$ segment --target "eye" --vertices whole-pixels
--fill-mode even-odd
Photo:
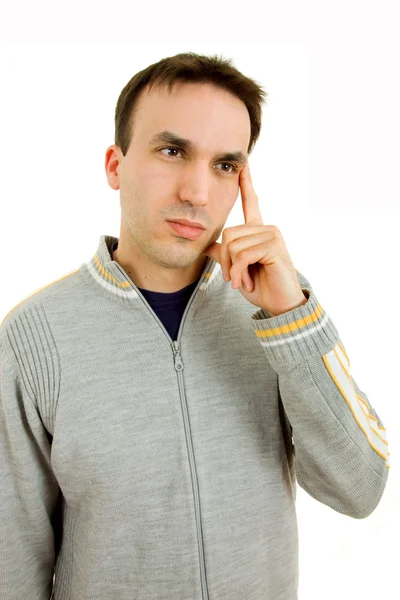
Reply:
[[[221,171],[227,174],[230,174],[238,172],[238,168],[235,163],[223,162],[222,163],[218,163],[222,165],[227,165],[231,167],[232,169],[231,171],[227,171],[223,170]]]
[[[164,147],[166,148],[161,148],[160,151],[165,150],[173,150],[179,152],[181,151],[178,148],[174,147]],[[175,158],[173,157],[169,156],[171,157],[169,158]]]
[[[239,170],[238,166],[234,163],[226,162],[222,162],[217,164],[228,166],[232,169],[229,171],[222,169],[217,169],[219,170],[223,173],[227,175],[230,175],[238,172]],[[176,147],[165,147],[158,150],[161,152],[164,150],[170,151],[174,151],[179,153],[183,151],[180,148]],[[170,158],[176,158],[176,155],[172,156],[165,154],[163,155],[166,156]]]

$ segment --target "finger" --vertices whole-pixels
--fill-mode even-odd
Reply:
[[[230,281],[230,272],[232,267],[234,255],[233,255],[231,249],[234,242],[235,254],[243,248],[249,245],[248,237],[254,236],[258,233],[263,233],[265,236],[266,229],[266,225],[247,225],[245,224],[227,228],[223,232],[223,239],[220,250],[221,264],[223,272],[227,274],[228,277],[227,281]]]
[[[248,291],[252,291],[253,287],[253,282],[248,270],[247,266],[240,275],[235,274],[234,279],[232,276],[232,287],[237,288],[241,286]],[[228,274],[229,279],[227,281],[231,280],[230,274]]]
[[[269,231],[265,226],[260,227],[256,227],[250,235],[234,238],[229,244],[229,251],[232,262],[230,273],[233,286],[236,290],[242,283],[242,287],[247,291],[251,291],[253,288],[253,282],[247,266],[239,272],[236,269],[238,255],[244,250],[264,243],[265,244],[271,241],[274,237],[274,233]],[[235,230],[231,230],[231,235],[235,234]]]
[[[248,266],[241,270],[241,271],[236,268],[233,276],[232,277],[232,287],[236,289],[242,287],[248,291],[253,288],[253,282],[249,274]]]
[[[239,283],[239,285],[241,284],[247,291],[251,291],[253,288],[253,282],[251,278],[247,268],[246,268],[244,272],[241,274],[241,279]],[[230,268],[226,267],[226,269],[223,269],[223,273],[225,281],[227,282],[231,281],[231,274],[230,274],[232,266],[232,262],[230,262]]]
[[[242,252],[242,256],[238,258],[231,270],[232,283],[232,287],[236,289],[239,287],[243,276],[246,276],[245,273],[248,269],[249,265],[254,264],[261,260],[265,256],[266,252],[265,244],[263,242],[261,245],[249,247],[246,251]]]
[[[229,253],[228,246],[227,236],[224,229],[223,236],[223,241],[221,245],[221,264],[223,272],[227,277],[226,281],[230,281],[230,271],[232,266],[232,262],[231,257]]]
[[[241,279],[241,284],[244,290],[249,292],[253,291],[253,282],[249,273],[248,267],[246,267],[246,269],[242,272]]]
[[[263,224],[263,218],[260,209],[257,196],[254,190],[250,174],[249,165],[248,160],[240,173],[240,189],[245,223]]]

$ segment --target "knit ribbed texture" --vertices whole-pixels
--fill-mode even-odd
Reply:
[[[366,396],[350,375],[350,362],[337,330],[321,305],[307,279],[298,272],[299,282],[308,299],[305,304],[275,318],[252,304],[223,280],[220,265],[209,258],[184,313],[176,344],[126,272],[109,255],[116,238],[101,235],[96,253],[76,270],[32,294],[5,315],[0,330],[0,600],[49,600],[55,571],[53,600],[298,600],[298,537],[295,505],[297,481],[314,499],[351,518],[365,518],[376,508],[384,491],[390,466],[385,427]]]

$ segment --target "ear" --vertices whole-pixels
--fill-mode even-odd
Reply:
[[[105,160],[105,167],[107,179],[109,185],[113,190],[118,190],[120,186],[119,183],[119,175],[120,165],[123,158],[121,150],[118,146],[114,144],[108,147],[106,151]]]

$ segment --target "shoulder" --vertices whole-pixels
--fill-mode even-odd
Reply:
[[[79,268],[65,274],[32,292],[27,296],[23,298],[16,304],[4,315],[0,316],[0,331],[2,331],[13,321],[27,312],[36,305],[48,301],[54,301],[61,300],[64,295],[69,293],[77,286],[82,285],[82,277],[80,276],[81,266]]]

